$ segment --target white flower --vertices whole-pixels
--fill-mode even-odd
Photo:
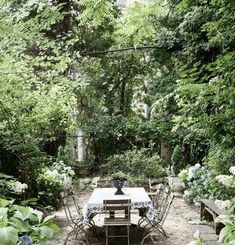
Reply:
[[[224,210],[230,205],[230,201],[228,200],[222,201],[224,200],[215,200],[215,204],[221,209]]]
[[[45,174],[52,177],[59,177],[59,174],[57,170],[52,170],[54,171],[48,170],[46,170]]]
[[[229,170],[234,176],[235,174],[235,166],[231,166]]]
[[[11,186],[13,191],[20,194],[21,193],[23,193],[28,187],[28,185],[24,183],[22,184],[21,182],[17,181],[11,183],[14,185]]]
[[[215,177],[217,181],[221,183],[226,186],[231,187],[235,187],[235,180],[234,176],[230,175],[232,176],[228,175],[219,175]]]
[[[234,221],[235,219],[235,215],[218,215],[220,216],[216,217],[215,222],[222,222],[230,220],[231,222],[231,220]]]
[[[188,176],[187,180],[189,181],[195,176],[194,171],[194,167],[190,167],[188,171]]]

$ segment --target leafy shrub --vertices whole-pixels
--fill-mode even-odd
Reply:
[[[65,188],[69,188],[69,187],[72,183],[72,177],[74,174],[74,172],[70,166],[67,166],[61,161],[53,163],[50,167],[44,167],[41,171],[37,179],[38,187],[39,190],[38,195],[38,204],[39,204],[45,207],[53,209],[54,208],[58,208],[60,204],[60,195],[61,191]]]
[[[223,222],[225,226],[221,231],[219,237],[219,243],[222,245],[233,245],[235,240],[235,220],[227,220],[223,221]]]
[[[39,175],[37,179],[38,186],[39,190],[38,195],[38,204],[43,206],[49,209],[58,208],[60,205],[60,194],[63,189],[63,184],[62,179],[58,179],[57,171],[52,171],[43,169],[41,173]]]
[[[8,199],[15,198],[20,198],[21,196],[28,187],[27,184],[23,183],[20,182],[13,177],[5,174],[0,173],[0,196],[3,198],[10,198]]]
[[[208,155],[204,162],[211,170],[211,171],[214,175],[225,174],[229,174],[229,169],[233,164],[235,161],[235,148],[227,148],[220,146],[215,146],[210,150]]]
[[[177,144],[174,148],[172,155],[171,160],[172,169],[175,174],[177,174],[183,169],[186,167],[186,163],[181,152],[181,147],[178,145]]]
[[[14,201],[10,201],[5,199],[0,199],[0,238],[1,244],[13,245],[18,244],[16,245],[33,244],[33,243],[37,244],[40,242],[44,242],[48,241],[52,239],[54,233],[59,231],[59,228],[53,222],[53,216],[48,216],[43,219],[43,213],[40,211],[26,206],[15,205]]]
[[[196,165],[183,170],[179,173],[179,177],[183,183],[185,187],[184,197],[187,202],[193,202],[196,206],[200,206],[200,201],[202,198],[217,199],[226,200],[231,198],[231,196],[235,196],[235,188],[231,185],[226,185],[222,182],[228,180],[228,178],[221,176],[216,176],[209,171],[205,166],[201,166],[198,162]]]
[[[161,165],[161,159],[159,155],[157,154],[151,154],[148,149],[144,148],[138,149],[134,148],[133,150],[128,150],[121,154],[113,155],[114,156],[108,158],[108,162],[105,166],[108,172],[108,173],[112,173],[120,170],[120,169],[125,173],[130,173],[131,176],[144,176],[148,178],[157,178],[165,176],[166,173],[164,169]]]
[[[226,209],[227,209],[225,213],[227,215],[221,215],[216,219],[218,220],[224,224],[226,226],[220,231],[219,238],[219,243],[223,245],[233,245],[235,240],[235,199],[233,194],[233,199],[230,201],[227,200],[229,204],[230,205],[226,205]],[[226,187],[232,187],[234,190],[235,184],[235,166],[233,166],[229,168],[229,170],[232,175],[223,175],[217,176],[217,180],[223,185]]]
[[[185,187],[184,197],[186,201],[191,202],[193,202],[196,206],[200,206],[200,199],[203,198],[209,198],[208,187],[209,183],[211,180],[211,173],[204,167],[200,167],[202,166],[198,163],[193,166],[183,170],[179,173],[179,177],[183,183]]]

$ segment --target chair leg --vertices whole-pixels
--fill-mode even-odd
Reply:
[[[150,236],[152,234],[148,233],[149,234],[145,235],[141,241],[140,245],[143,245],[146,238]]]
[[[108,245],[108,226],[105,226],[106,240],[106,245]]]
[[[128,238],[127,236],[128,241],[128,245],[130,244],[130,228],[128,224],[127,227],[127,234]]]
[[[67,235],[64,242],[64,245],[66,245],[68,241],[70,235],[76,231],[76,229],[75,231],[74,229],[70,231]]]

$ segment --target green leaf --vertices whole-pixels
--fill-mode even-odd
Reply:
[[[8,208],[0,208],[0,216],[5,216],[7,213],[8,212]]]
[[[12,206],[16,209],[14,210],[17,210],[14,215],[14,217],[18,217],[19,219],[24,220],[28,218],[29,216],[29,207],[25,207],[17,205]]]
[[[48,227],[52,229],[54,233],[58,233],[60,230],[59,226],[55,225],[57,224],[52,223],[51,224],[47,224],[47,228]]]
[[[12,225],[13,226],[20,232],[27,232],[30,228],[31,226],[28,224],[29,223],[21,219],[16,217],[12,217],[11,219],[10,217],[10,222]]]
[[[5,207],[13,203],[15,201],[13,200],[8,200],[0,198],[0,207]]]
[[[40,235],[41,238],[43,239],[47,238],[45,239],[50,239],[52,238],[54,233],[52,229],[46,226],[41,226],[43,227],[39,227]]]
[[[21,205],[25,206],[31,204],[32,205],[36,205],[37,204],[37,200],[39,199],[36,198],[32,198],[25,200],[21,201]]]
[[[43,213],[41,211],[30,208],[30,219],[35,220],[36,217],[36,219],[40,224],[41,222],[43,217]]]
[[[49,223],[53,221],[54,217],[54,215],[50,215],[46,217],[45,217],[42,223]]]
[[[52,229],[46,226],[43,226],[39,227],[33,227],[31,228],[35,231],[32,234],[32,236],[39,236],[41,240],[45,241],[50,240],[53,236],[54,233]]]
[[[220,232],[219,239],[219,243],[223,243],[226,239],[227,234],[229,234],[229,229],[225,226]]]
[[[5,228],[0,228],[0,238],[1,244],[8,245],[15,245],[18,239],[18,234],[16,229],[12,227],[3,227]]]

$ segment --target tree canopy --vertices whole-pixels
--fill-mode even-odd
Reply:
[[[20,168],[31,172],[34,167],[46,163],[51,156],[58,157],[58,147],[68,145],[74,138],[68,136],[75,134],[77,128],[82,128],[86,136],[88,148],[87,153],[88,157],[97,168],[113,154],[118,154],[136,147],[152,147],[153,152],[158,152],[162,141],[166,142],[172,150],[179,148],[186,165],[204,161],[213,166],[226,165],[221,171],[228,171],[228,167],[234,163],[234,124],[235,118],[234,101],[235,95],[234,84],[235,58],[234,52],[235,36],[234,5],[232,0],[180,0],[150,1],[146,3],[136,3],[124,14],[113,1],[103,0],[60,0],[56,1],[42,0],[9,1],[1,0],[0,16],[1,18],[0,31],[0,143],[1,151],[16,156],[16,161]],[[149,118],[145,118],[137,106],[144,104],[150,107]],[[95,52],[128,47],[133,49],[117,52],[97,53]],[[134,49],[140,46],[152,46],[152,49]],[[20,170],[21,178],[26,178]]]

